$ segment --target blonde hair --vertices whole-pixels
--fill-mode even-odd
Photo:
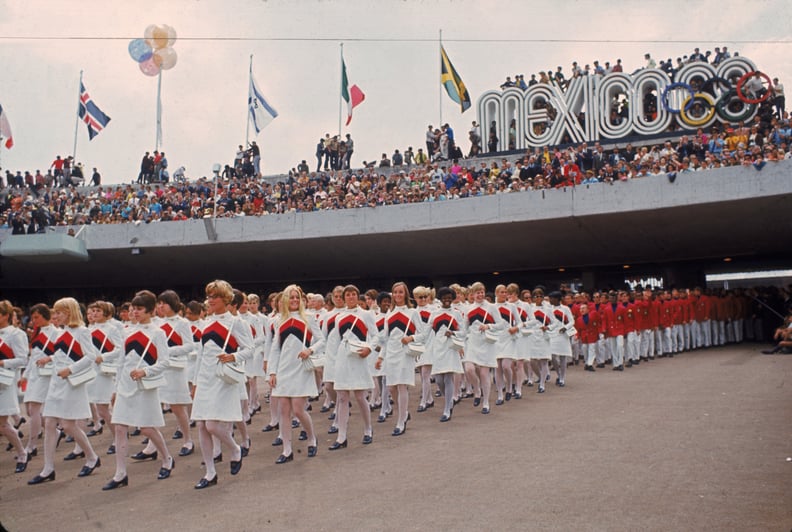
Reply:
[[[507,285],[506,289],[508,294],[519,295],[520,291],[519,285],[516,283],[511,283]]]
[[[0,315],[8,316],[11,317],[14,311],[14,308],[11,302],[7,300],[2,300],[0,303]]]
[[[215,295],[221,298],[226,305],[230,304],[233,298],[233,290],[231,286],[227,281],[221,280],[216,280],[206,284],[205,292],[207,296]]]
[[[393,284],[391,290],[391,299],[394,306],[396,305],[395,300],[393,293],[395,288],[399,286],[403,287],[405,292],[405,298],[404,305],[408,307],[408,308],[412,308],[413,306],[410,300],[410,291],[408,287],[405,282],[400,281]]]
[[[422,286],[416,286],[413,290],[413,297],[416,298],[419,296],[432,296],[432,290],[426,287]]]
[[[470,293],[471,292],[475,292],[480,290],[484,290],[486,293],[486,290],[485,285],[481,282],[474,282],[469,288]]]
[[[62,325],[70,327],[75,327],[84,326],[84,322],[82,318],[82,315],[79,304],[74,298],[66,297],[58,300],[54,303],[53,307],[55,311],[63,313],[68,316],[67,320]]]
[[[291,292],[296,291],[299,297],[299,303],[298,312],[301,319],[307,323],[308,319],[305,312],[305,297],[301,288],[297,284],[293,284],[286,287],[281,293],[278,304],[281,321],[284,322],[290,318],[289,304],[289,300]]]

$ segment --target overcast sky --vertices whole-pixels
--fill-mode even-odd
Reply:
[[[339,43],[343,42],[350,83],[359,85],[367,97],[346,129],[357,142],[353,166],[395,150],[422,146],[427,124],[437,125],[441,117],[455,128],[466,152],[466,133],[476,116],[476,100],[484,91],[498,87],[507,75],[534,73],[561,65],[568,75],[571,62],[613,61],[621,57],[627,73],[644,65],[643,54],[650,51],[657,60],[726,45],[753,60],[759,68],[792,87],[792,3],[787,0],[718,1],[596,1],[344,0],[139,0],[128,2],[113,0],[0,0],[0,101],[10,121],[16,146],[0,152],[0,164],[5,170],[46,170],[55,156],[72,154],[80,70],[92,98],[113,121],[90,144],[85,126],[78,125],[77,159],[87,168],[98,167],[105,183],[128,182],[137,175],[142,154],[155,148],[156,78],[144,76],[126,51],[130,39],[141,37],[149,24],[168,24],[177,31],[178,64],[162,75],[163,143],[172,170],[185,165],[189,177],[210,176],[213,163],[231,163],[238,145],[245,140],[249,56],[254,55],[254,74],[264,95],[280,114],[256,139],[262,150],[262,169],[265,174],[284,173],[304,159],[313,164],[316,143],[321,136],[338,133],[340,90]],[[474,104],[465,114],[444,94],[440,96],[438,32],[441,28],[447,54],[469,89]]]

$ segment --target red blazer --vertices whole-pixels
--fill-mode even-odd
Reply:
[[[625,332],[624,322],[625,320],[626,310],[623,305],[617,304],[615,310],[612,304],[608,303],[600,308],[605,333],[607,337],[611,337],[624,336]]]
[[[584,320],[584,316],[580,315],[575,319],[575,327],[578,332],[578,337],[581,343],[589,344],[596,343],[601,329],[600,316],[596,311],[590,311],[587,315],[588,319]]]

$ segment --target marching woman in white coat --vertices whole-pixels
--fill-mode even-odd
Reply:
[[[0,304],[0,370],[4,375],[3,383],[0,383],[0,434],[4,435],[17,451],[17,458],[16,473],[21,473],[25,471],[28,460],[28,456],[16,430],[9,420],[9,416],[15,416],[20,414],[17,392],[18,370],[27,365],[29,349],[27,336],[22,330],[12,325],[13,306],[8,300],[2,300]]]
[[[180,456],[192,454],[194,446],[190,428],[189,411],[192,401],[190,393],[188,372],[189,358],[194,350],[191,323],[177,313],[182,307],[182,303],[177,293],[172,290],[166,290],[157,296],[157,312],[160,317],[157,323],[164,333],[167,341],[169,366],[164,372],[167,383],[160,391],[160,402],[169,404],[178,424],[178,429],[173,439],[184,439],[182,448],[179,452]]]
[[[434,401],[431,390],[432,356],[431,352],[427,349],[416,361],[416,365],[419,369],[421,380],[421,395],[417,412],[422,412],[434,406]],[[418,286],[413,289],[413,295],[416,302],[416,308],[424,327],[428,327],[430,316],[435,309],[434,302],[434,294],[432,289],[422,286]]]
[[[292,428],[286,424],[286,420],[291,420],[294,413],[306,432],[308,444],[307,457],[317,456],[317,442],[312,421],[306,409],[308,398],[318,395],[311,358],[317,352],[321,351],[323,344],[322,333],[313,317],[306,314],[302,289],[296,285],[290,285],[282,292],[279,302],[279,310],[268,363],[269,381],[272,390],[270,399],[279,403],[281,418],[284,422],[280,432],[283,443],[283,449],[275,464],[282,464],[293,460],[292,439]]]
[[[461,313],[451,306],[456,297],[455,293],[451,288],[441,287],[437,294],[442,306],[431,315],[429,321],[430,332],[427,342],[427,351],[431,350],[432,368],[432,374],[436,376],[443,392],[444,400],[444,409],[439,421],[444,422],[450,421],[456,399],[455,376],[463,374],[462,357],[462,343],[465,337],[465,332],[462,328],[464,321]]]
[[[501,318],[496,306],[486,301],[485,296],[485,286],[479,282],[475,282],[470,289],[473,301],[467,309],[464,316],[467,333],[465,348],[464,364],[468,382],[474,386],[474,408],[482,404],[482,414],[490,414],[489,402],[491,387],[490,369],[497,367],[494,341],[499,332],[505,328],[505,323]]]
[[[373,436],[370,411],[366,396],[373,382],[369,363],[367,359],[377,345],[377,330],[371,313],[358,305],[359,291],[354,285],[348,285],[342,289],[342,295],[345,306],[335,316],[334,326],[327,340],[327,346],[335,345],[334,361],[334,381],[337,398],[336,403],[337,440],[328,449],[332,451],[347,447],[347,436],[349,416],[350,393],[354,395],[362,418],[364,434],[362,444],[370,444],[373,440]]]
[[[496,376],[497,396],[496,405],[503,405],[505,400],[510,401],[512,397],[512,392],[514,388],[515,362],[518,358],[519,340],[521,336],[520,332],[522,323],[516,307],[508,301],[507,286],[500,284],[495,289],[496,306],[500,315],[506,326],[498,334],[498,340],[496,344],[496,357],[498,364],[495,372]]]
[[[414,386],[416,361],[408,346],[411,342],[422,343],[426,340],[427,327],[423,323],[417,310],[411,307],[409,300],[409,291],[405,282],[398,282],[393,285],[391,292],[393,305],[385,321],[385,327],[382,338],[383,346],[377,361],[378,366],[383,366],[386,382],[391,395],[396,399],[397,407],[397,423],[391,435],[400,436],[405,432],[409,414],[408,409],[408,386]]]
[[[266,327],[268,321],[265,315],[260,312],[260,297],[256,294],[247,294],[247,311],[242,316],[250,325],[254,343],[254,349],[252,357],[246,365],[246,369],[249,403],[249,409],[248,416],[252,416],[257,412],[261,411],[261,407],[258,388],[258,378],[262,378],[267,376],[264,370],[264,357],[269,348],[269,342],[272,338],[267,334]]]
[[[100,465],[100,461],[86,435],[76,422],[91,417],[91,413],[86,384],[84,377],[94,371],[94,362],[98,353],[92,342],[90,331],[85,327],[79,305],[75,299],[68,297],[56,301],[54,305],[54,321],[64,327],[54,342],[54,352],[52,356],[53,372],[42,412],[45,427],[44,436],[44,465],[42,471],[27,483],[33,485],[55,480],[54,456],[58,440],[58,423],[66,434],[72,436],[86,458],[86,463],[77,476],[88,476]]]
[[[149,456],[154,461],[160,454],[161,466],[157,478],[161,480],[169,477],[175,464],[158,427],[165,426],[158,387],[151,383],[155,378],[164,382],[164,372],[168,367],[168,344],[164,333],[152,320],[156,304],[156,297],[151,291],[139,291],[131,301],[131,309],[136,325],[129,328],[124,343],[124,360],[117,373],[116,398],[112,418],[116,440],[116,472],[112,479],[102,487],[106,491],[129,485],[126,467],[128,440],[127,432],[130,427],[140,427],[142,434],[146,436],[157,450]]]
[[[526,371],[526,366],[530,369],[530,347],[532,340],[529,339],[530,334],[526,335],[526,322],[529,318],[530,314],[530,302],[527,303],[520,300],[520,289],[518,285],[514,283],[510,283],[506,288],[508,301],[513,305],[520,328],[516,345],[517,350],[514,377],[514,399],[522,399],[522,389],[523,383],[527,376]]]
[[[549,363],[552,353],[550,342],[549,331],[553,323],[552,310],[544,300],[544,290],[537,288],[532,292],[533,302],[530,315],[525,324],[533,333],[528,337],[533,340],[530,350],[530,357],[533,370],[539,377],[537,393],[545,393],[545,384],[549,376]]]
[[[25,450],[31,456],[36,456],[38,452],[36,444],[43,425],[41,413],[43,404],[46,398],[52,372],[51,357],[54,353],[54,342],[60,331],[50,322],[51,318],[50,308],[44,304],[37,304],[30,308],[30,323],[34,331],[30,346],[30,358],[25,374],[27,385],[23,399],[26,405],[27,413],[30,424],[28,438]],[[44,366],[48,367],[42,370]]]
[[[190,429],[189,410],[191,402],[188,373],[188,360],[194,349],[192,330],[188,321],[176,313],[183,306],[177,293],[171,290],[166,290],[156,297],[156,316],[151,321],[165,333],[168,355],[168,364],[162,374],[167,382],[159,390],[160,402],[169,405],[177,421],[177,430],[172,439],[185,439],[179,454],[181,456],[192,454],[194,447]],[[141,451],[131,457],[136,460],[148,460],[155,451],[153,441],[149,439],[147,446]]]
[[[212,435],[231,449],[230,473],[235,476],[240,470],[242,463],[242,449],[234,440],[232,434],[232,424],[243,420],[240,398],[239,385],[245,382],[244,364],[252,355],[253,347],[248,325],[227,310],[234,296],[232,287],[227,281],[217,280],[207,284],[205,291],[208,301],[208,313],[201,336],[202,348],[198,362],[195,394],[193,402],[192,418],[197,422],[202,455],[206,469],[204,477],[195,485],[195,489],[203,489],[217,483],[217,475],[214,464]]]
[[[114,308],[112,304],[102,301],[96,301],[88,306],[87,310],[91,324],[89,328],[94,346],[98,353],[95,361],[97,373],[96,379],[87,384],[89,399],[95,406],[97,413],[97,419],[104,423],[109,423],[111,419],[110,406],[113,394],[115,393],[117,368],[123,360],[123,341],[122,330],[111,321],[114,314]],[[102,433],[103,427],[99,422],[95,422],[94,428],[87,435],[91,436]],[[114,440],[113,447],[117,444]]]

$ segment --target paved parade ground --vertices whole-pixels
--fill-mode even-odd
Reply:
[[[416,414],[417,388],[411,394],[412,420],[404,437],[392,438],[393,418],[375,426],[373,445],[362,446],[360,414],[353,407],[348,448],[330,453],[327,415],[312,412],[320,436],[318,457],[307,459],[305,442],[295,442],[295,461],[282,465],[273,464],[281,449],[269,445],[276,434],[259,432],[268,419],[267,408],[253,419],[251,453],[236,478],[228,473],[228,458],[218,466],[219,485],[199,492],[192,487],[202,476],[200,452],[179,460],[170,480],[156,481],[159,462],[132,463],[129,467],[129,487],[102,493],[101,486],[113,475],[114,458],[103,454],[112,440],[109,431],[92,439],[103,463],[89,478],[76,478],[83,461],[62,462],[72,445],[62,443],[56,456],[56,481],[32,487],[26,484],[41,468],[43,457],[34,457],[25,474],[14,474],[12,453],[0,453],[0,521],[6,530],[257,530],[791,530],[792,526],[792,356],[762,356],[754,345],[713,349],[650,362],[618,373],[607,368],[590,374],[578,366],[569,369],[566,389],[550,385],[544,395],[535,394],[536,387],[524,389],[524,399],[497,406],[485,417],[469,398],[456,406],[451,423],[438,423],[441,407]],[[168,414],[164,434],[174,455],[181,444],[170,439],[176,420]],[[140,450],[139,438],[130,438],[130,452]]]

